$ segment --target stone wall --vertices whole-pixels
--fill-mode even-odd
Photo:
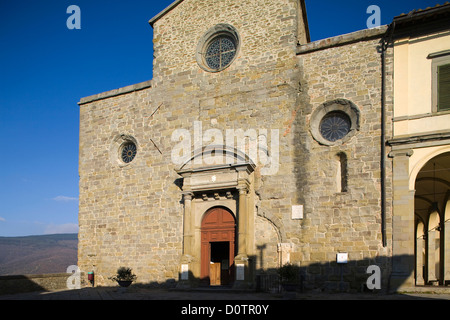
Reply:
[[[302,67],[302,96],[296,119],[298,124],[295,133],[299,148],[296,153],[299,201],[305,204],[305,217],[299,230],[289,225],[287,235],[295,245],[291,258],[304,266],[304,275],[309,282],[328,289],[339,289],[341,268],[336,264],[336,253],[347,252],[349,261],[344,270],[346,287],[358,291],[368,278],[365,272],[368,266],[373,264],[381,267],[385,289],[390,269],[392,222],[391,190],[392,166],[386,154],[387,224],[387,247],[382,246],[381,205],[381,173],[380,168],[381,148],[381,56],[379,52],[380,36],[373,39],[364,39],[368,31],[361,31],[351,35],[346,43],[333,46],[327,46],[332,41],[322,41],[325,47],[315,51],[299,54],[299,63]],[[360,114],[360,127],[352,137],[343,143],[328,146],[317,143],[306,129],[311,125],[311,114],[324,103],[338,99],[345,99],[355,104]],[[389,49],[386,61],[387,114],[386,137],[392,136],[392,53]],[[346,163],[345,177],[337,176],[341,164],[338,157],[345,153]],[[346,178],[346,190],[340,190],[341,178]]]
[[[64,273],[62,274],[55,274],[33,275],[22,275],[0,276],[0,295],[5,294],[12,294],[28,292],[39,291],[43,291],[60,290],[67,289],[67,280],[70,274]]]
[[[78,264],[83,272],[95,271],[98,284],[112,284],[107,278],[114,275],[118,267],[123,266],[132,267],[141,281],[173,279],[177,277],[177,266],[181,248],[181,236],[182,226],[180,198],[173,196],[179,190],[174,182],[177,178],[169,159],[162,157],[152,141],[159,141],[162,123],[155,125],[150,116],[154,110],[150,104],[149,87],[144,89],[97,101],[81,106],[80,119],[80,156],[79,169],[80,173],[79,246]],[[138,152],[135,160],[127,166],[122,166],[118,160],[118,148],[116,140],[121,139],[121,135],[132,136],[137,142]]]
[[[125,265],[133,268],[141,282],[165,283],[169,279],[177,280],[182,249],[183,212],[180,176],[173,170],[178,166],[172,162],[171,153],[177,141],[172,141],[172,134],[179,129],[186,129],[194,136],[194,121],[201,121],[202,133],[213,128],[225,133],[226,129],[282,130],[284,123],[290,119],[297,95],[298,69],[295,56],[298,3],[292,0],[280,1],[197,1],[192,0],[183,2],[154,23],[154,77],[151,84],[118,90],[80,100],[80,199],[79,220],[80,224],[79,263],[81,269],[86,272],[94,270],[98,284],[108,284],[107,277],[111,276],[119,266]],[[219,23],[228,23],[238,30],[242,45],[237,57],[231,66],[219,73],[206,72],[199,67],[195,58],[197,45],[201,38],[210,28]],[[281,196],[281,187],[285,197],[291,198],[295,191],[290,160],[289,140],[285,138],[279,154],[288,164],[280,168],[278,179],[267,179],[267,186],[258,175],[257,184],[266,198]],[[127,166],[117,164],[117,143],[122,135],[134,137],[138,146],[138,153],[135,160]],[[290,207],[290,200],[284,200],[278,207]],[[289,187],[282,187],[287,181]],[[205,146],[212,141],[204,141]]]
[[[80,100],[80,147],[79,266],[83,272],[95,271],[97,285],[106,285],[119,266],[131,267],[142,283],[166,284],[178,280],[183,247],[183,181],[175,171],[179,164],[173,163],[172,152],[178,140],[171,138],[174,132],[181,129],[190,132],[192,153],[199,141],[195,141],[194,123],[201,124],[202,145],[224,144],[226,130],[255,130],[259,137],[278,141],[278,167],[270,174],[264,174],[257,160],[250,203],[254,204],[249,243],[256,244],[250,254],[257,272],[272,270],[288,260],[301,266],[307,285],[336,290],[340,271],[334,262],[338,251],[348,251],[350,262],[345,272],[347,288],[359,289],[364,265],[383,263],[383,272],[387,272],[390,248],[381,245],[380,180],[381,59],[377,50],[379,39],[357,39],[343,45],[297,55],[298,1],[290,0],[276,1],[270,0],[222,1],[189,0],[181,3],[154,22],[154,77],[152,81],[86,98]],[[310,115],[323,103],[337,99],[347,99],[356,105],[360,112],[360,129],[341,145],[322,146],[310,134]],[[199,67],[196,57],[198,44],[209,29],[219,23],[232,25],[239,34],[241,45],[235,61],[225,70],[215,73],[208,72]],[[118,162],[118,148],[122,140],[132,137],[138,146],[137,157],[127,166]],[[347,158],[347,192],[338,192],[336,155],[344,152]],[[211,128],[223,133],[223,141],[210,141],[202,134]],[[304,205],[304,219],[292,219],[293,205]],[[388,204],[388,220],[391,209]]]

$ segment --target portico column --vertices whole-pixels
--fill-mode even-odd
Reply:
[[[423,257],[424,243],[423,234],[419,236],[418,236],[416,240],[416,285],[424,285],[423,270],[423,265],[424,261]]]
[[[409,157],[413,154],[413,150],[408,149],[390,152],[390,157],[393,158],[393,217],[392,222],[393,226],[392,237],[393,241],[392,248],[393,257],[389,291],[396,291],[401,287],[410,287],[414,286],[414,244],[415,240],[414,229],[414,200],[415,190],[409,190]]]
[[[443,283],[450,282],[450,220],[446,220],[444,224],[444,259],[443,257],[444,263],[444,278]],[[448,201],[446,206],[450,206],[450,201]]]
[[[432,230],[428,230],[428,234],[427,238],[428,242],[428,252],[427,257],[428,275],[427,279],[429,283],[437,280],[436,269],[436,261],[435,257],[436,253],[435,254],[436,248],[436,231],[437,230],[433,229]]]

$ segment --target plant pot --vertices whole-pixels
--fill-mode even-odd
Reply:
[[[124,287],[129,287],[133,281],[119,280],[117,280],[117,281],[119,285],[119,286]]]

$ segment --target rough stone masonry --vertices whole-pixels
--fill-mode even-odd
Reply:
[[[153,80],[85,98],[80,101],[80,143],[79,166],[80,183],[78,264],[83,272],[95,271],[97,285],[113,285],[108,279],[119,266],[131,266],[139,282],[160,285],[173,285],[180,280],[181,266],[185,264],[192,284],[200,277],[201,223],[204,212],[218,205],[226,207],[236,218],[237,242],[244,239],[245,257],[235,263],[245,266],[245,286],[255,287],[257,274],[274,273],[279,266],[288,262],[299,265],[305,288],[339,289],[343,271],[345,290],[359,290],[367,277],[365,271],[368,265],[377,264],[388,275],[391,244],[383,248],[381,238],[380,138],[381,134],[381,61],[378,49],[383,30],[358,32],[337,44],[308,43],[303,0],[187,0],[178,2],[152,20],[154,51]],[[209,189],[189,190],[189,209],[185,199],[187,180],[179,175],[171,157],[176,141],[171,137],[176,130],[185,129],[194,136],[194,122],[201,122],[202,134],[213,128],[225,134],[227,129],[259,132],[277,130],[279,167],[275,174],[263,175],[257,161],[249,172],[244,193],[241,184],[221,189],[212,177],[212,169],[207,166],[192,171],[192,177],[201,172],[210,182]],[[224,70],[211,72],[199,65],[199,47],[207,32],[219,24],[230,26],[237,32],[239,47],[233,62]],[[346,113],[351,120],[352,129],[344,139],[324,144],[316,140],[310,127],[319,127],[322,117],[331,112]],[[129,163],[120,162],[120,151],[124,141],[137,145],[136,157]],[[348,252],[349,262],[342,270],[335,260],[338,252]],[[183,234],[188,212],[192,217],[190,235]],[[293,207],[303,209],[302,216],[292,218]],[[393,73],[388,73],[387,90],[391,90]],[[247,227],[245,231],[239,229],[245,213]],[[185,243],[187,238],[192,244],[187,258]],[[261,134],[256,138],[266,138],[270,147],[272,136]],[[203,135],[203,146],[215,144]],[[392,112],[392,100],[387,103],[388,112]],[[392,62],[388,53],[388,72]],[[217,169],[217,177],[225,173]],[[387,218],[392,217],[389,205]]]

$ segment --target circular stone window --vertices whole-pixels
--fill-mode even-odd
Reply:
[[[225,36],[220,36],[215,38],[214,38],[207,48],[205,55],[205,61],[208,67],[212,69],[217,70],[223,69],[230,65],[234,58],[236,54],[236,46],[232,38]]]
[[[118,166],[124,168],[130,165],[135,159],[137,155],[138,151],[138,144],[135,138],[129,135],[123,134],[119,134],[121,135],[116,135],[111,144],[110,149],[110,159],[113,164]]]
[[[338,111],[334,111],[327,114],[322,118],[320,125],[320,132],[323,138],[331,142],[334,142],[342,139],[350,132],[351,128],[351,121],[348,115],[343,112]]]
[[[130,163],[135,157],[137,152],[137,148],[135,143],[131,142],[127,142],[123,144],[121,148],[121,160],[125,163]]]
[[[236,30],[232,26],[225,24],[219,24],[212,28],[201,38],[197,47],[197,53],[196,58],[200,67],[206,71],[211,72],[218,72],[223,70],[232,64],[236,57],[240,46],[239,36]]]
[[[311,116],[310,127],[310,131],[314,139],[321,144],[326,145],[337,145],[343,143],[349,139],[359,130],[360,112],[357,106],[350,101],[343,99],[332,100],[321,105],[315,110]]]

